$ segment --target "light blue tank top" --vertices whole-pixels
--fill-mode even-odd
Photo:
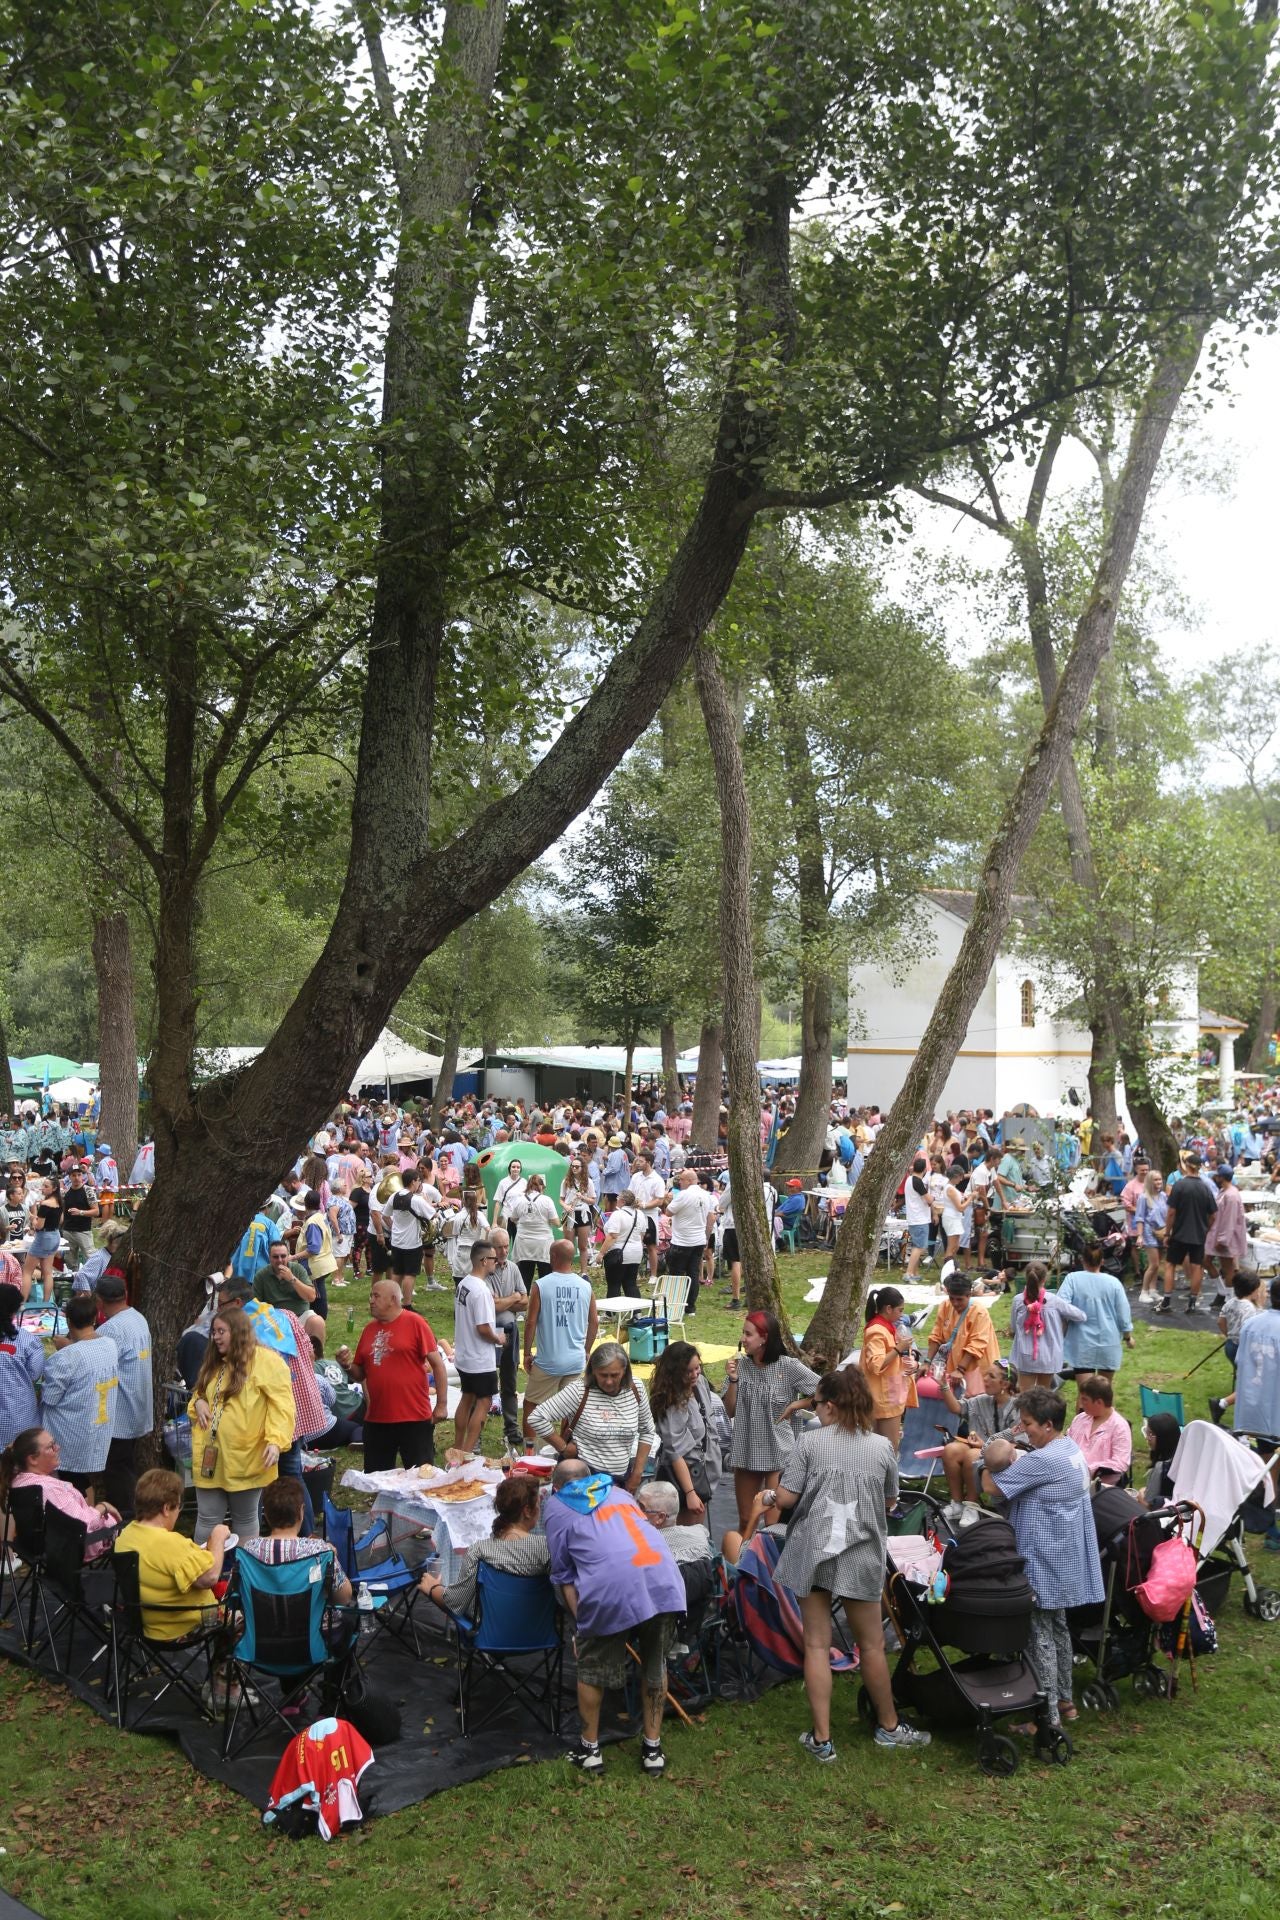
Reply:
[[[581,1373],[586,1363],[586,1337],[592,1292],[589,1283],[577,1275],[547,1273],[536,1280],[540,1298],[535,1337],[534,1359],[543,1372],[554,1375]]]

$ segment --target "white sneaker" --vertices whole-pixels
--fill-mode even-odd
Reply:
[[[981,1518],[982,1510],[977,1503],[966,1501],[962,1507],[959,1518],[959,1527],[967,1527],[975,1523]]]
[[[1149,1291],[1145,1290],[1140,1293],[1137,1304],[1147,1306],[1155,1304],[1157,1296]]]
[[[956,1500],[951,1500],[942,1508],[942,1517],[954,1525],[960,1520],[965,1504]]]

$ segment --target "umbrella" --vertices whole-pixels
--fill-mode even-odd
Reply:
[[[24,1081],[45,1084],[54,1079],[61,1079],[71,1076],[79,1076],[81,1062],[48,1053],[29,1057],[16,1063]]]

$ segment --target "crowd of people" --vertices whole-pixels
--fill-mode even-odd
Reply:
[[[714,1153],[694,1154],[688,1101],[669,1112],[655,1096],[626,1113],[583,1101],[530,1111],[493,1102],[455,1102],[439,1127],[388,1103],[346,1102],[251,1219],[177,1347],[184,1410],[171,1429],[189,1432],[194,1537],[179,1530],[184,1479],[143,1463],[158,1411],[151,1334],[116,1255],[115,1163],[59,1122],[7,1130],[10,1248],[0,1252],[0,1494],[31,1485],[84,1524],[93,1558],[129,1543],[161,1636],[186,1632],[221,1579],[227,1547],[280,1560],[331,1551],[317,1533],[303,1452],[360,1445],[365,1473],[432,1462],[455,1375],[450,1461],[476,1459],[495,1401],[510,1455],[540,1446],[556,1456],[548,1493],[517,1473],[498,1488],[493,1533],[450,1586],[425,1573],[423,1595],[455,1613],[470,1605],[480,1564],[553,1579],[575,1624],[581,1735],[570,1757],[583,1772],[598,1772],[602,1691],[624,1677],[631,1644],[643,1668],[644,1770],[659,1773],[666,1666],[721,1554],[730,1568],[758,1532],[782,1541],[776,1576],[800,1598],[812,1726],[803,1745],[819,1762],[834,1758],[830,1721],[832,1604],[839,1601],[857,1647],[880,1746],[911,1747],[929,1739],[897,1716],[886,1661],[879,1603],[903,1418],[928,1377],[959,1428],[942,1453],[950,1525],[963,1530],[993,1508],[1011,1520],[1037,1596],[1032,1652],[1054,1722],[1075,1717],[1063,1610],[1096,1598],[1101,1575],[1087,1508],[1090,1487],[1131,1481],[1134,1439],[1115,1403],[1114,1380],[1134,1331],[1128,1289],[1093,1243],[1054,1289],[1039,1261],[1014,1278],[983,1260],[1036,1189],[1063,1183],[1090,1145],[1087,1124],[1023,1142],[1027,1116],[952,1115],[929,1130],[900,1187],[911,1282],[930,1258],[942,1265],[943,1295],[921,1351],[898,1287],[873,1291],[858,1352],[811,1365],[791,1353],[772,1314],[748,1312],[718,1388],[687,1338],[666,1345],[646,1386],[622,1343],[599,1337],[596,1270],[609,1294],[639,1295],[640,1273],[665,1266],[689,1279],[688,1319],[718,1251],[735,1310],[743,1303],[732,1189]],[[1124,1211],[1125,1265],[1162,1307],[1182,1267],[1195,1306],[1210,1259],[1223,1285],[1220,1320],[1238,1389],[1212,1406],[1245,1434],[1280,1432],[1280,1287],[1266,1297],[1236,1234],[1234,1167],[1270,1157],[1269,1136],[1251,1119],[1241,1136],[1188,1137],[1177,1167],[1159,1173],[1123,1135],[1098,1140],[1091,1155],[1100,1189]],[[834,1106],[823,1165],[809,1176],[835,1189],[857,1181],[877,1143],[879,1113]],[[368,1319],[352,1345],[325,1350],[334,1291],[368,1280]],[[1170,1436],[1158,1415],[1144,1429],[1143,1499],[1167,1498]],[[72,1277],[64,1328],[48,1339],[22,1320],[29,1300],[52,1299],[55,1261]],[[790,1121],[785,1098],[761,1104],[761,1143],[767,1160]],[[797,1217],[795,1179],[764,1190],[780,1224]],[[1012,1290],[1007,1354],[988,1312],[991,1291]],[[425,1294],[453,1292],[450,1337],[431,1328]],[[562,1180],[521,1162],[524,1142],[562,1155]],[[723,1481],[732,1483],[736,1524],[716,1530],[710,1509]],[[486,1190],[481,1156],[504,1146],[501,1177]]]

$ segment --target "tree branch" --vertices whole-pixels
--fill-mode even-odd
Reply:
[[[369,57],[379,111],[390,154],[398,191],[403,201],[409,182],[409,166],[406,146],[397,113],[394,89],[391,82],[382,42],[380,24],[369,0],[356,0],[356,8]]]
[[[975,502],[967,502],[956,496],[917,483],[910,490],[927,501],[945,507],[973,520],[992,531],[1002,535],[1008,532],[1007,525],[978,507]]]
[[[75,767],[97,800],[112,816],[147,860],[159,878],[161,871],[161,855],[137,820],[123,805],[87,757],[80,745],[16,670],[9,659],[0,654],[0,685],[18,705],[48,733]]]

